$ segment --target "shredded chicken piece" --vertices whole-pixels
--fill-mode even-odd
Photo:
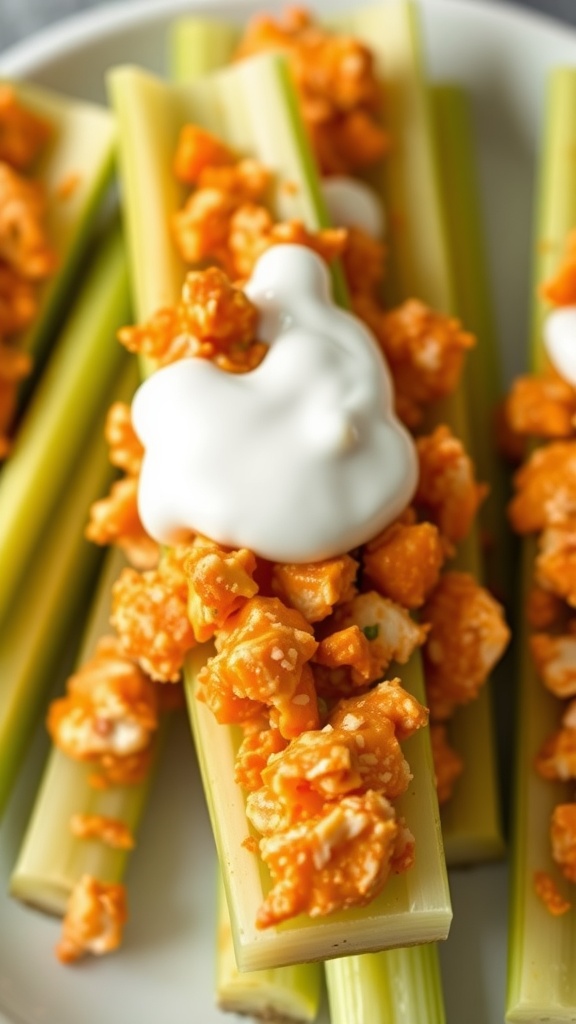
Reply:
[[[564,698],[576,696],[576,635],[556,635],[540,632],[532,635],[529,639],[529,646],[538,672],[545,687],[559,698]]]
[[[282,736],[277,728],[271,725],[265,713],[250,721],[243,724],[244,735],[238,751],[235,763],[235,781],[249,792],[255,791],[263,786],[262,773],[272,755],[280,752],[286,748],[288,741]]]
[[[337,607],[333,619],[336,626],[340,628],[357,625],[369,641],[371,664],[370,682],[382,677],[393,660],[401,664],[406,663],[415,649],[424,643],[428,631],[427,627],[416,623],[405,608],[372,590],[358,595],[350,602]]]
[[[534,885],[535,893],[552,915],[557,916],[564,914],[571,909],[572,904],[561,894],[555,881],[547,872],[541,871],[537,871],[534,875]]]
[[[537,448],[514,476],[515,494],[509,505],[509,516],[512,527],[517,533],[524,534],[541,531],[547,527],[557,525],[576,516],[576,441],[557,441]]]
[[[144,528],[140,519],[138,508],[138,477],[128,476],[113,482],[108,496],[98,500],[91,505],[89,521],[85,530],[85,537],[92,542],[104,546],[113,544],[122,549],[131,565],[140,570],[153,569],[158,563],[160,552],[159,546],[149,535]]]
[[[286,55],[299,93],[302,113],[311,135],[323,173],[346,173],[372,164],[380,159],[388,149],[388,138],[378,121],[380,92],[369,49],[356,39],[340,34],[332,34],[317,24],[309,13],[299,8],[291,8],[277,21],[266,15],[251,19],[235,56],[241,58],[270,49],[283,51]]]
[[[133,835],[126,823],[118,819],[96,814],[83,814],[77,813],[72,816],[70,823],[72,833],[76,838],[85,839],[97,839],[109,846],[116,849],[128,850],[133,848],[135,844]]]
[[[572,802],[558,805],[554,809],[552,816],[550,829],[553,858],[560,868],[564,876],[571,882],[576,882],[576,803]]]
[[[345,248],[348,235],[347,229],[332,228],[309,232],[300,220],[294,220],[283,222],[274,222],[267,209],[253,203],[245,203],[235,211],[230,221],[229,248],[235,275],[241,278],[249,278],[256,262],[267,249],[276,244],[298,244],[310,248],[329,263],[338,258]]]
[[[534,584],[529,590],[526,600],[525,609],[528,625],[535,630],[544,630],[553,626],[562,626],[565,618],[565,604],[558,596],[538,585]]]
[[[385,245],[358,227],[349,227],[345,246],[342,256],[343,268],[350,291],[354,298],[355,312],[362,319],[366,320],[373,330],[379,324],[381,313],[374,294],[384,277],[386,252]]]
[[[330,669],[336,669],[346,666],[351,668],[351,678],[353,685],[363,686],[370,682],[372,674],[372,661],[370,653],[370,643],[366,636],[357,625],[353,625],[329,634],[321,640],[313,660],[315,666],[320,666]]]
[[[257,310],[242,290],[232,285],[226,275],[215,266],[202,271],[190,272],[186,277],[182,291],[182,302],[175,307],[158,310],[146,324],[122,328],[117,336],[129,351],[142,353],[162,366],[181,358],[194,356],[212,359],[218,364],[224,357],[228,362],[226,368],[250,369],[253,365],[252,349],[258,314]],[[266,346],[258,345],[258,362]]]
[[[68,679],[66,696],[53,701],[48,711],[47,727],[52,740],[67,756],[80,761],[92,762],[103,770],[104,777],[109,776],[108,768],[112,769],[115,779],[134,781],[134,770],[139,778],[148,762],[142,755],[147,754],[154,733],[158,726],[158,709],[156,688],[138,666],[124,654],[116,637],[105,637],[98,643],[94,656]]]
[[[118,632],[123,649],[127,656],[137,661],[152,678],[161,682],[175,682],[179,679],[185,655],[196,643],[187,612],[188,583],[182,567],[188,548],[182,547],[163,555],[157,569],[140,573],[130,568],[124,569],[113,588],[111,623]]]
[[[565,781],[576,778],[576,727],[563,727],[556,731],[545,740],[536,756],[535,763],[536,770],[544,779]]]
[[[397,391],[417,407],[425,406],[453,392],[459,383],[465,352],[475,344],[474,336],[463,330],[459,321],[433,310],[417,299],[409,299],[400,306],[382,315],[377,336],[389,364]]]
[[[477,483],[474,474],[474,467],[460,440],[453,435],[447,426],[441,425],[431,434],[418,439],[416,443],[419,460],[420,475],[415,498],[416,505],[424,511],[425,517],[435,523],[444,537],[451,543],[456,544],[467,536],[479,506],[487,491],[486,487]]]
[[[63,922],[61,938],[56,948],[56,954],[61,963],[72,963],[87,954],[102,955],[117,949],[121,943],[123,928],[127,919],[127,906],[124,885],[103,883],[88,875],[83,875],[72,890]]]
[[[38,302],[35,285],[7,264],[0,260],[0,339],[17,334],[30,326],[36,316],[38,308]]]
[[[536,377],[532,375],[517,378],[513,384],[505,404],[504,411],[510,430],[516,435],[547,439],[552,438],[566,438],[574,434],[576,411],[576,391],[569,383],[553,372]]]
[[[435,776],[436,789],[439,803],[441,805],[449,801],[453,794],[456,782],[464,770],[464,761],[449,743],[447,727],[441,722],[431,722],[430,733]]]
[[[19,274],[28,279],[36,281],[47,277],[54,271],[57,260],[56,254],[48,241],[44,224],[46,208],[45,194],[42,185],[38,182],[23,178],[7,164],[0,162],[0,257]]]
[[[417,523],[399,520],[388,527],[366,546],[363,559],[365,573],[380,593],[401,605],[411,609],[420,607],[437,584],[445,557],[445,549],[437,527],[430,523]]]
[[[535,562],[535,577],[538,584],[566,602],[571,606],[576,606],[576,515],[574,518],[557,525],[548,527],[541,532],[538,541],[538,552]]]
[[[49,140],[53,130],[49,122],[35,114],[27,105],[21,103],[12,87],[3,83],[0,87],[0,160],[5,162],[18,171],[23,171],[29,169]]]
[[[109,457],[111,464],[120,469],[130,476],[139,476],[144,449],[135,432],[132,424],[131,409],[129,405],[120,401],[116,401],[110,407],[107,414],[105,428],[105,438],[109,448]]]
[[[197,642],[203,642],[211,638],[217,629],[222,628],[229,617],[239,610],[248,599],[254,597],[258,590],[258,585],[253,578],[256,567],[256,557],[247,549],[228,551],[202,538],[195,540],[189,549],[184,562],[184,568],[189,588],[188,613]]]
[[[543,284],[540,290],[543,298],[555,305],[560,306],[576,304],[576,231],[571,231],[568,236],[561,263],[553,276]]]
[[[430,630],[424,649],[427,695],[430,705],[432,718],[436,720],[446,718],[455,705],[464,704],[474,699],[509,642],[510,632],[505,621],[502,607],[470,574],[457,572],[446,572],[422,609],[422,619],[429,624]]]
[[[267,928],[302,912],[314,917],[371,902],[383,888],[391,871],[406,871],[413,861],[414,840],[410,832],[396,821],[393,806],[380,794],[369,791],[361,795],[344,797],[334,805],[327,803],[319,816],[260,840],[260,852],[271,873],[273,886],[258,912],[256,924],[260,928]]]
[[[319,562],[298,564],[288,563],[276,563],[273,568],[272,589],[288,606],[295,608],[311,623],[320,621],[330,615],[336,605],[352,599],[355,593],[355,579],[359,564],[349,555],[342,555]]]
[[[176,151],[174,158],[174,171],[176,179],[184,184],[196,185],[205,169],[225,166],[235,163],[237,158],[230,148],[223,143],[216,136],[197,125],[191,124],[185,124],[179,134]]]
[[[365,695],[339,702],[322,730],[308,731],[295,738],[282,752],[271,758],[262,772],[263,789],[250,795],[247,806],[248,817],[259,832],[266,835],[320,813],[325,802],[350,793],[376,790],[392,801],[406,791],[412,775],[399,743],[428,722],[427,710],[400,686],[400,680],[383,681]]]
[[[278,719],[275,723],[284,737],[289,738],[305,730],[318,727],[318,711],[312,673],[306,664],[315,652],[318,645],[312,634],[312,628],[298,611],[287,608],[279,599],[257,596],[247,601],[236,615],[232,616],[216,634],[217,654],[207,662],[198,677],[202,697],[220,722],[241,721],[252,716],[243,712],[236,702],[256,702],[257,710],[263,705],[277,710]]]

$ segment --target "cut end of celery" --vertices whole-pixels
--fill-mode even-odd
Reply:
[[[452,916],[430,755],[429,737],[423,732],[406,742],[406,754],[414,775],[413,782],[397,808],[415,834],[417,855],[415,865],[404,874],[390,878],[382,894],[369,906],[353,911],[340,912],[321,918],[299,917],[278,927],[262,931],[255,927],[256,914],[269,888],[267,872],[254,855],[241,845],[249,834],[243,791],[234,781],[236,738],[232,730],[217,723],[211,711],[195,697],[195,679],[207,656],[206,649],[196,648],[189,654],[186,676],[187,699],[228,903],[237,965],[241,971],[264,969],[446,939]],[[419,685],[417,663],[413,662],[403,674],[403,685],[418,692]]]
[[[217,969],[216,1002],[223,1011],[247,1015],[258,1020],[273,1021],[279,1024],[310,1024],[316,1019],[320,998],[322,974],[319,964],[304,964],[268,970],[241,972],[237,968],[229,916],[222,884],[220,882],[218,898]]]

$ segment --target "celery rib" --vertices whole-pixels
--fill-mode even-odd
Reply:
[[[36,556],[33,569],[22,582],[9,613],[0,626],[0,812],[7,800],[31,731],[51,682],[90,592],[99,561],[99,551],[83,538],[87,508],[106,488],[111,477],[111,470],[103,437],[104,416],[103,412],[94,426],[95,432],[74,468],[74,485],[63,495],[46,526],[43,544]],[[133,367],[126,364],[113,393],[115,399],[127,400],[135,385]]]
[[[548,826],[553,807],[567,798],[565,786],[540,779],[533,768],[534,756],[546,737],[557,728],[559,703],[544,687],[538,677],[528,649],[528,628],[524,619],[519,639],[520,650],[516,771],[515,781],[511,899],[509,920],[507,1008],[506,1020],[515,1024],[535,1024],[543,1019],[553,1024],[565,1024],[576,1019],[576,912],[574,908],[558,918],[549,913],[533,891],[535,870],[555,871],[550,849]],[[544,128],[540,158],[538,199],[535,214],[533,289],[534,295],[531,320],[530,364],[532,372],[541,372],[547,363],[541,333],[547,306],[536,295],[538,285],[551,276],[563,251],[567,235],[576,226],[576,190],[574,186],[574,153],[576,145],[576,72],[572,69],[557,69],[548,82]],[[535,544],[529,539],[523,543],[520,602],[521,608],[533,575]]]
[[[178,198],[175,188],[167,184],[178,128],[187,118],[208,128],[242,153],[251,152],[277,171],[283,180],[298,183],[298,189],[276,189],[280,217],[300,216],[312,228],[323,222],[318,183],[311,185],[312,161],[294,97],[287,103],[288,78],[282,58],[266,55],[237,65],[187,86],[169,87],[136,69],[116,69],[110,76],[110,92],[119,120],[127,218],[136,285],[137,314],[142,317],[165,301],[167,291],[177,295],[181,281],[173,260],[170,281],[161,295],[157,283],[157,252],[164,252],[170,243],[168,224]],[[192,721],[226,885],[239,969],[257,969],[360,950],[446,937],[451,914],[433,782],[428,737],[413,737],[408,755],[418,781],[418,793],[412,792],[405,805],[421,851],[420,861],[409,874],[411,879],[393,880],[384,897],[365,912],[341,915],[321,924],[308,922],[257,933],[254,924],[256,909],[262,900],[262,879],[256,859],[239,845],[247,830],[243,795],[232,781],[234,741],[231,730],[217,724],[194,697],[194,676],[206,654],[195,650],[188,659],[187,688]],[[138,246],[139,222],[145,223],[158,245]],[[149,191],[151,182],[161,180],[161,191]],[[146,178],[139,179],[138,168],[146,167]],[[163,127],[159,133],[154,129],[160,119]],[[418,673],[413,665],[414,683]]]
[[[70,759],[57,748],[52,746],[22,845],[10,879],[10,895],[43,911],[63,917],[69,896],[75,884],[82,875],[87,874],[109,883],[121,882],[129,855],[127,851],[110,848],[97,839],[77,839],[70,832],[70,820],[75,813],[100,815],[122,821],[134,835],[145,805],[152,776],[151,771],[143,783],[129,786],[115,785],[103,790],[93,788],[88,781],[94,766]],[[125,563],[123,556],[113,548],[106,559],[83,637],[78,662],[79,666],[90,657],[99,638],[110,632],[109,611],[112,585]]]
[[[94,417],[101,408],[126,357],[115,338],[115,331],[128,320],[129,290],[126,263],[120,231],[114,227],[99,249],[94,264],[88,269],[85,283],[72,309],[45,373],[23,420],[11,457],[0,478],[0,517],[2,528],[0,539],[0,623],[6,614],[18,582],[27,570],[37,547],[43,541],[46,525],[71,477],[74,466],[93,428]]]
[[[415,296],[448,314],[457,312],[456,286],[452,271],[448,227],[442,199],[441,172],[435,139],[430,96],[426,81],[416,4],[393,2],[371,6],[331,20],[330,24],[357,36],[372,50],[385,99],[386,124],[394,143],[379,175],[371,175],[371,182],[382,195],[390,225],[390,249],[393,254],[386,294],[391,303]],[[489,690],[486,686],[472,704],[455,712],[450,739],[465,752],[466,768],[449,803],[442,808],[444,843],[449,865],[501,857],[504,849],[496,766],[495,741]],[[473,438],[467,416],[467,398],[462,388],[437,404],[427,424],[430,429],[438,423],[447,422],[468,451],[474,452]],[[483,576],[478,531],[475,526],[460,547],[454,566],[481,580]]]
[[[48,198],[47,230],[58,255],[58,269],[42,288],[39,314],[20,340],[21,345],[35,357],[35,370],[22,389],[25,396],[29,394],[61,318],[73,282],[77,275],[104,194],[112,179],[116,134],[114,120],[106,109],[97,105],[70,99],[43,87],[17,82],[12,85],[21,101],[54,127],[54,135],[35,167],[35,174],[44,184]],[[59,189],[68,180],[73,186],[65,197],[59,196]]]

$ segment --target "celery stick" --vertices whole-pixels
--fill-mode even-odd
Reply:
[[[71,760],[57,748],[52,747],[21,849],[10,879],[10,894],[44,911],[63,916],[72,887],[82,875],[89,874],[105,882],[120,882],[130,852],[111,848],[96,839],[77,839],[70,832],[70,818],[76,813],[101,815],[121,820],[133,834],[138,825],[146,800],[152,773],[140,784],[129,786],[116,785],[103,790],[92,788],[88,780],[94,766]],[[112,548],[105,562],[82,641],[78,664],[85,662],[92,654],[98,639],[109,632],[109,610],[112,585],[125,563],[122,553]]]
[[[283,59],[269,55],[239,64],[207,79],[173,89],[135,69],[116,69],[110,76],[111,95],[119,116],[123,175],[130,251],[135,262],[137,313],[141,317],[178,292],[181,275],[158,264],[158,254],[169,250],[169,219],[178,202],[177,190],[169,183],[169,170],[179,126],[188,118],[205,126],[244,153],[251,153],[278,172],[279,182],[272,198],[278,217],[301,216],[310,228],[326,222],[318,183],[313,176],[313,162]],[[243,794],[233,782],[234,732],[219,725],[194,696],[194,677],[207,655],[201,648],[189,656],[187,695],[229,902],[239,970],[258,969],[366,949],[446,937],[451,917],[427,735],[417,736],[410,741],[408,755],[419,784],[404,804],[421,852],[415,868],[404,877],[393,880],[379,901],[361,912],[335,915],[321,923],[303,920],[261,933],[254,926],[255,912],[262,899],[265,879],[257,859],[239,844],[247,831]],[[421,695],[416,663],[403,675],[404,683],[413,683]],[[155,244],[138,245],[142,223]],[[298,189],[282,189],[281,181],[297,182]]]
[[[99,551],[83,537],[87,508],[106,488],[111,475],[106,446],[102,437],[104,418],[103,412],[94,427],[94,435],[79,456],[74,472],[73,485],[63,494],[44,531],[44,544],[37,552],[33,568],[21,583],[10,610],[0,627],[0,812],[8,796],[31,731],[54,673],[69,642],[75,624],[91,588],[99,559]],[[111,397],[127,401],[135,386],[134,371],[130,364],[126,364]]]
[[[326,968],[331,1024],[404,1024],[409,1021],[421,1024],[445,1024],[445,1019],[437,947],[432,944],[405,949],[398,949],[360,956],[353,956],[327,962]]]
[[[169,64],[172,81],[187,83],[225,67],[230,61],[240,33],[239,27],[224,20],[194,16],[185,16],[172,22],[169,34]]]
[[[288,1022],[312,1021],[317,1017],[322,979],[321,965],[310,963],[259,971],[239,972],[236,963],[230,920],[223,884],[220,876],[218,899],[218,924],[216,958],[217,974],[216,1000],[220,1009],[267,1020],[276,1019]],[[173,25],[171,35],[171,53],[170,64],[175,81],[189,82],[210,71],[218,70],[229,61],[239,30],[227,23],[195,17],[182,19]]]
[[[445,1020],[439,963],[435,946],[430,945],[343,958],[326,962],[326,978],[333,1024],[352,1024],[368,1021],[378,1024],[395,1020],[397,1010],[407,1016],[424,1024],[441,1024]],[[278,968],[271,972],[238,972],[235,961],[227,906],[221,893],[219,903],[218,956],[218,1002],[222,1008],[259,1015],[254,1011],[263,1004],[279,1010],[277,991],[279,985],[291,992],[291,1005],[302,983],[307,987],[310,977],[293,976],[292,970],[311,970],[312,964],[303,968]],[[185,18],[175,25],[172,34],[172,60],[177,78],[186,82],[204,64],[206,51],[224,63],[232,49],[238,33],[232,28],[198,18]],[[294,1009],[289,1019],[299,1019]]]
[[[481,205],[471,111],[468,97],[457,85],[439,84],[431,88],[432,110],[440,172],[440,179],[454,279],[456,311],[468,329],[475,333],[478,344],[467,354],[464,375],[472,442],[479,478],[490,482],[490,493],[480,509],[480,527],[487,537],[487,543],[482,545],[486,584],[503,599],[508,598],[511,581],[510,540],[504,512],[508,489],[503,462],[497,455],[494,442],[494,412],[502,397],[502,377],[495,320],[491,299],[481,213]]]
[[[22,339],[22,345],[40,362],[44,356],[70,292],[70,285],[78,270],[78,265],[90,236],[90,231],[106,188],[111,180],[115,143],[115,125],[110,113],[101,107],[67,98],[44,88],[18,82],[12,84],[21,101],[54,126],[54,135],[33,171],[45,185],[49,203],[47,225],[50,238],[58,253],[59,263],[56,274],[43,286],[40,313]],[[59,197],[58,190],[64,182],[74,179],[74,186],[68,196]]]
[[[116,330],[129,320],[129,293],[126,263],[120,232],[114,227],[101,246],[73,308],[41,382],[23,420],[11,457],[0,478],[0,519],[2,526],[0,537],[0,622],[7,613],[16,587],[34,555],[34,549],[43,539],[47,522],[60,500],[63,491],[91,432],[95,415],[102,407],[125,356],[115,337]]]
[[[527,645],[527,626],[524,621],[519,641],[520,658],[516,772],[515,784],[511,904],[510,908],[507,1006],[506,1020],[531,1024],[544,1020],[556,1024],[576,1020],[576,908],[559,917],[552,916],[534,894],[534,874],[536,870],[557,872],[551,856],[548,827],[552,810],[557,803],[570,798],[564,785],[551,783],[540,778],[533,768],[534,755],[546,737],[558,727],[559,702],[545,690],[536,673]],[[531,321],[531,370],[539,373],[547,363],[542,338],[542,326],[547,306],[537,297],[537,288],[557,266],[569,231],[576,225],[576,193],[574,171],[574,155],[576,144],[576,70],[559,68],[549,79],[540,162],[538,203],[535,216],[534,259],[534,298]],[[524,542],[521,595],[525,595],[533,575],[534,542]]]
[[[306,1024],[315,1020],[318,1012],[321,988],[321,972],[317,964],[310,963],[267,970],[240,972],[236,965],[230,922],[225,896],[220,883],[218,900],[216,1003],[224,1011],[233,1012],[268,1021],[296,1022]]]
[[[330,24],[361,38],[373,53],[385,100],[386,123],[394,143],[380,173],[371,176],[371,182],[380,192],[389,215],[391,252],[388,299],[395,303],[414,295],[443,312],[456,312],[456,296],[446,219],[443,207],[438,158],[428,88],[426,83],[416,5],[394,1],[386,4],[377,4],[331,20]],[[453,720],[452,739],[466,754],[466,768],[448,805],[442,809],[444,842],[449,865],[501,856],[503,852],[493,724],[489,689],[485,686],[474,704],[459,710]],[[446,421],[468,450],[474,451],[467,413],[467,398],[462,387],[437,405],[427,427]],[[476,528],[459,548],[455,565],[480,580],[482,575],[479,540]]]

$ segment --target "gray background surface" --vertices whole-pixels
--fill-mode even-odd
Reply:
[[[39,28],[55,22],[83,9],[98,6],[101,0],[0,0],[0,50],[28,36]],[[509,4],[540,11],[576,27],[576,0],[506,0]],[[501,0],[487,0],[497,5]],[[157,0],[160,5],[163,0]],[[465,4],[467,0],[460,0]]]

